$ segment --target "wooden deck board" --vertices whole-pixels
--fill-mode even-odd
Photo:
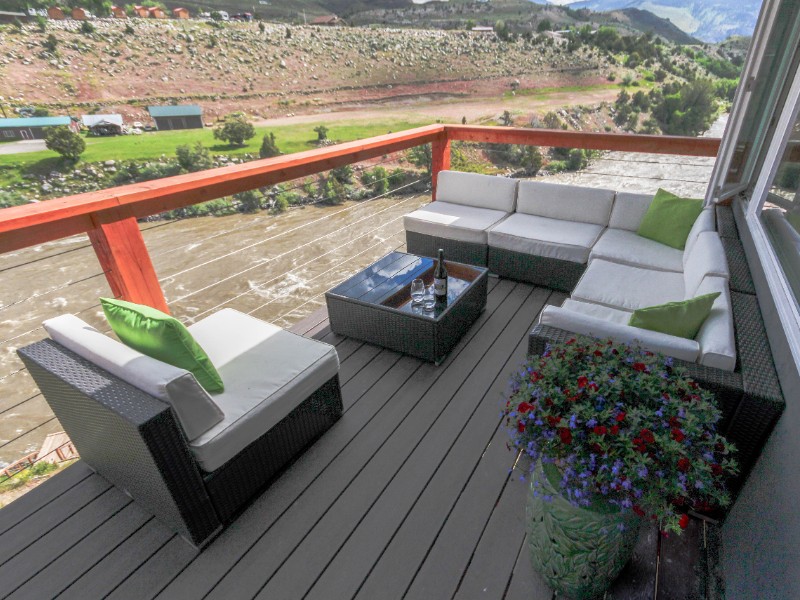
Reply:
[[[340,358],[345,416],[303,455],[223,533],[200,553],[79,462],[0,512],[0,596],[133,599],[164,598],[325,598],[497,598],[550,600],[553,594],[531,568],[524,542],[525,484],[508,474],[515,457],[505,448],[506,433],[500,425],[500,405],[508,376],[525,355],[527,333],[545,302],[560,303],[564,295],[492,277],[487,309],[440,367],[332,333],[324,312],[316,312],[293,330],[336,345]],[[655,530],[642,535],[635,557],[608,598],[652,598],[655,579]],[[666,574],[659,597],[678,598],[691,587],[691,564],[700,553],[696,534],[664,544],[662,564]]]

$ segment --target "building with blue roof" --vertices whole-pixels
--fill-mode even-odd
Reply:
[[[45,128],[56,126],[68,126],[74,128],[71,117],[64,117],[40,117],[18,118],[0,118],[0,141],[35,139],[44,139]]]
[[[164,106],[149,106],[148,110],[158,130],[171,130],[182,129],[203,128],[202,113],[201,107],[197,105],[168,105]]]

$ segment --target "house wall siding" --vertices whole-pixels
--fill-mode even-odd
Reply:
[[[770,599],[796,598],[800,587],[800,562],[798,558],[797,541],[800,537],[800,512],[797,507],[800,490],[800,376],[794,362],[772,296],[769,292],[765,275],[758,259],[740,202],[736,201],[735,209],[737,224],[758,293],[759,301],[786,401],[786,408],[722,528],[723,546],[722,560],[728,600]]]
[[[182,117],[175,116],[171,117],[153,117],[158,130],[169,130],[182,129],[203,128],[203,124],[201,116],[188,116]]]

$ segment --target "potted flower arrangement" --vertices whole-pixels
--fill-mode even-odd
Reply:
[[[552,587],[576,599],[601,596],[631,556],[642,519],[653,519],[663,532],[680,532],[689,522],[687,511],[726,506],[731,501],[722,481],[738,469],[732,457],[733,447],[715,431],[720,415],[711,395],[673,366],[672,360],[633,346],[581,337],[548,346],[543,356],[532,357],[512,379],[510,396],[504,411],[511,434],[513,448],[530,457],[531,479],[527,514],[532,565]]]

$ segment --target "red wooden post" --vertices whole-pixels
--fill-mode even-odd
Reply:
[[[432,142],[432,166],[431,171],[432,201],[437,200],[437,187],[438,173],[442,170],[448,170],[450,166],[451,153],[450,152],[450,140],[444,132],[439,138]]]
[[[147,249],[136,219],[127,210],[119,209],[92,216],[95,228],[87,232],[114,296],[128,301],[147,305],[169,313],[168,307]]]

